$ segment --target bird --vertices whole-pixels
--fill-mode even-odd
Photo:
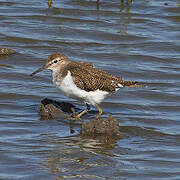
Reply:
[[[122,77],[115,76],[107,72],[97,68],[91,62],[71,61],[67,56],[60,52],[50,55],[43,66],[34,72],[29,76],[33,76],[38,73],[44,70],[52,70],[52,79],[53,83],[60,91],[64,95],[70,98],[72,98],[82,102],[86,104],[86,109],[75,115],[74,116],[75,119],[79,119],[90,110],[91,105],[97,108],[98,112],[96,117],[98,120],[103,112],[99,105],[107,96],[116,92],[120,89],[124,87],[139,87],[138,82],[134,81],[127,81],[122,79]]]

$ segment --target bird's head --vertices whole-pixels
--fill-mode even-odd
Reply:
[[[44,70],[50,69],[48,70],[57,71],[55,70],[59,69],[64,66],[70,61],[68,59],[64,54],[60,53],[55,53],[57,54],[53,54],[48,57],[45,63],[45,65],[40,68],[32,73],[30,76],[33,76],[38,73]]]

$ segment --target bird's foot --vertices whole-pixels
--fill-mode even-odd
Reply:
[[[67,118],[68,120],[73,121],[81,121],[82,119],[78,117],[75,117],[71,116]]]
[[[99,120],[101,115],[98,114],[95,119],[98,120]]]
[[[80,115],[81,114],[77,114],[76,115],[75,110],[74,108],[71,108],[72,113],[71,117],[67,118],[70,120],[76,121],[77,120],[81,120]]]

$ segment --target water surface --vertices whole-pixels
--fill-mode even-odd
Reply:
[[[96,1],[65,0],[59,1],[53,1],[52,7],[48,8],[47,1],[26,1],[14,0],[14,1],[0,1],[0,46],[15,49],[18,53],[8,57],[0,57],[0,161],[0,179],[55,179],[134,179],[141,180],[158,179],[180,179],[180,90],[180,58],[180,41],[179,37],[180,23],[180,10],[179,1],[149,0],[136,1],[128,5],[119,1],[103,1],[97,6]],[[113,74],[122,76],[124,79],[144,82],[149,86],[145,88],[125,88],[107,99],[101,106],[104,112],[103,117],[111,115],[118,119],[123,137],[108,144],[98,139],[87,139],[79,136],[80,126],[71,127],[66,119],[42,120],[37,111],[39,103],[43,98],[50,98],[55,100],[71,102],[80,108],[85,107],[81,103],[63,96],[59,92],[53,85],[51,81],[51,73],[47,71],[39,74],[34,78],[28,76],[43,64],[47,56],[58,51],[62,52],[73,60],[92,62],[99,68],[103,69]],[[93,108],[83,119],[87,121],[95,117],[97,111]],[[75,133],[69,130],[73,128]]]

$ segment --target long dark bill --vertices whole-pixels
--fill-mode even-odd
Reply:
[[[38,73],[46,69],[46,67],[44,66],[35,71],[31,74],[29,75],[32,76],[33,76]]]

